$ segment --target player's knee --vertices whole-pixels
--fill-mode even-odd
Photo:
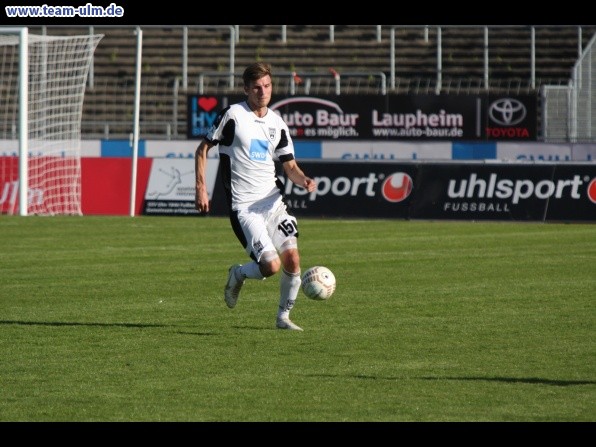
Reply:
[[[299,253],[297,249],[290,249],[282,252],[282,262],[284,269],[288,272],[294,273],[300,271],[300,258]]]
[[[264,252],[259,263],[260,270],[264,277],[268,277],[274,275],[280,270],[281,266],[281,261],[279,257],[276,252]]]
[[[260,270],[264,277],[268,277],[272,276],[277,273],[280,269],[281,267],[281,263],[279,259],[279,257],[276,261],[272,261],[258,264],[260,265]]]

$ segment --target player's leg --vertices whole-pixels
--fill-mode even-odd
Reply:
[[[295,267],[299,258],[297,248],[291,248],[281,252],[282,266],[280,277],[280,296],[277,317],[277,327],[285,329],[302,330],[299,326],[295,325],[290,319],[290,313],[295,304],[301,284],[300,267],[297,271],[291,272],[297,268]]]
[[[235,234],[251,259],[251,261],[244,264],[237,264],[230,267],[227,281],[224,291],[224,299],[228,307],[232,308],[236,306],[240,291],[246,279],[254,279],[261,280],[276,273],[280,268],[281,262],[274,246],[268,234],[264,217],[258,214],[246,211],[234,212],[230,217],[231,224]]]
[[[261,280],[278,272],[281,267],[281,261],[275,246],[270,237],[266,221],[266,217],[262,214],[248,211],[240,211],[237,215],[237,226],[240,230],[239,239],[252,261],[243,265],[240,271],[246,279],[257,279]]]
[[[277,317],[277,327],[282,329],[303,330],[290,320],[290,313],[294,306],[301,286],[300,269],[300,259],[297,242],[298,231],[296,219],[286,211],[285,205],[282,204],[275,216],[270,222],[269,231],[277,251],[279,252],[281,261],[280,290],[280,296]]]

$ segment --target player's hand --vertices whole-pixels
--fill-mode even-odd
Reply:
[[[195,204],[195,208],[200,212],[206,213],[209,212],[210,206],[208,196],[206,192],[205,191],[201,191],[196,193]]]
[[[316,187],[316,182],[314,179],[307,177],[306,176],[303,185],[303,187],[309,191],[307,192],[311,192],[315,191]]]

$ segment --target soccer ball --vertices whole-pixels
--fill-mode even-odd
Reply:
[[[314,300],[327,300],[332,296],[336,288],[336,280],[334,274],[327,268],[323,266],[315,266],[306,270],[302,276],[302,290],[307,297]]]

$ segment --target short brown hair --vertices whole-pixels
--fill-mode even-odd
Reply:
[[[269,64],[262,62],[256,62],[246,67],[243,74],[243,81],[245,86],[249,86],[252,81],[256,81],[267,75],[271,76],[271,67]]]

